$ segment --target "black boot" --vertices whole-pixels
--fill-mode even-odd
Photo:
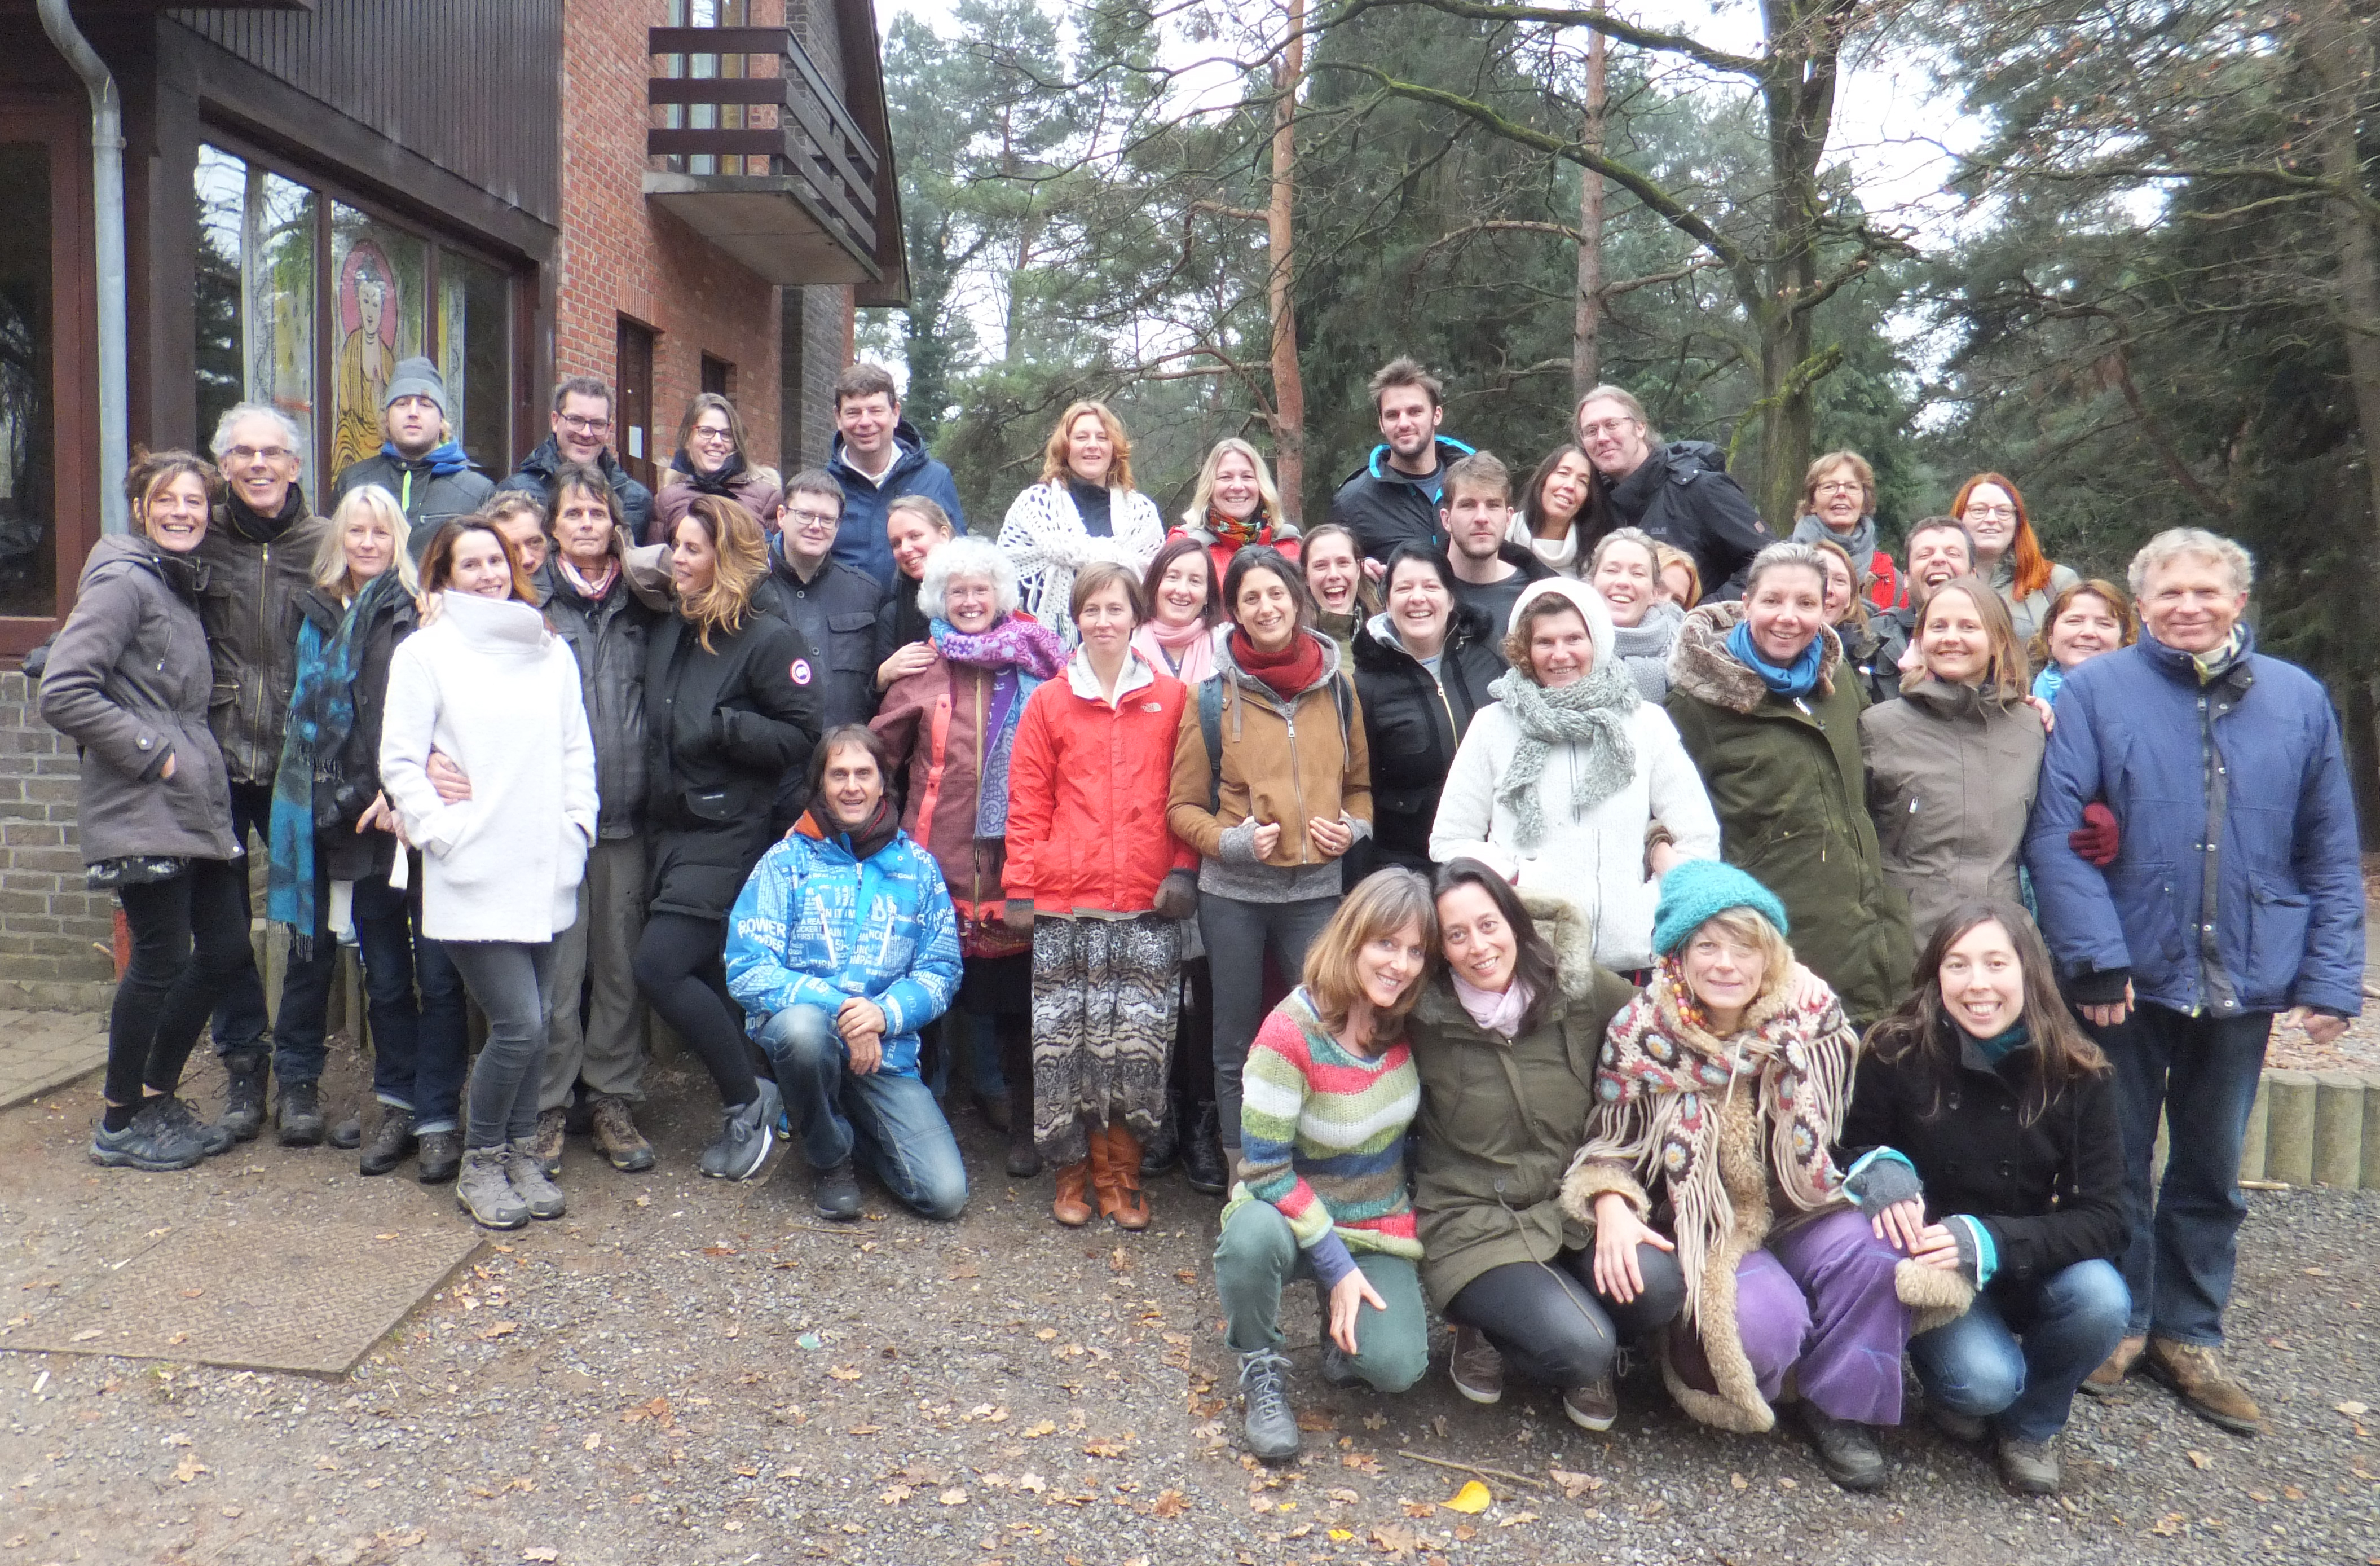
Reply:
[[[1220,1141],[1219,1116],[1214,1103],[1200,1104],[1187,1134],[1181,1140],[1181,1156],[1186,1183],[1195,1190],[1207,1195],[1222,1195],[1229,1187],[1232,1174]]]
[[[318,1086],[313,1083],[285,1083],[282,1086],[277,1121],[279,1145],[293,1147],[310,1147],[321,1146],[325,1137],[326,1124],[319,1104]]]
[[[1043,1168],[1036,1145],[1033,1065],[1029,1025],[1023,1020],[1002,1017],[999,1023],[999,1045],[1008,1103],[1007,1149],[1004,1168],[1011,1178],[1033,1179]]]
[[[269,1060],[262,1048],[229,1050],[220,1055],[226,1075],[226,1108],[220,1123],[231,1131],[239,1142],[257,1137],[264,1122]]]
[[[1143,1178],[1155,1178],[1168,1172],[1179,1161],[1181,1107],[1179,1097],[1169,1092],[1164,1111],[1154,1133],[1144,1145],[1140,1169]]]

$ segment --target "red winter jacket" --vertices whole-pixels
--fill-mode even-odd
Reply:
[[[1038,915],[1065,916],[1079,910],[1121,914],[1149,913],[1163,878],[1172,869],[1196,870],[1199,856],[1172,835],[1167,819],[1175,744],[1188,689],[1134,652],[1112,706],[1101,698],[1085,656],[1078,651],[1063,674],[1038,687],[1028,701],[1013,743],[1004,887],[1009,900],[1031,899]]]

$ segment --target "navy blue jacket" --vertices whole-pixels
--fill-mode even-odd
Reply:
[[[898,455],[880,483],[871,481],[846,464],[842,435],[834,436],[826,469],[844,489],[844,502],[831,558],[865,574],[889,593],[896,570],[885,529],[885,515],[892,500],[914,493],[934,501],[950,516],[955,536],[966,533],[965,517],[948,467],[926,455],[918,431],[905,419],[895,426],[894,440]]]
[[[2297,666],[2246,649],[2228,671],[2203,688],[2192,658],[2143,636],[2137,646],[2095,657],[2070,671],[2059,695],[2024,846],[2046,938],[2074,996],[2088,1002],[2119,999],[2128,974],[2138,1000],[2186,1014],[2269,1012],[2303,1004],[2350,1016],[2360,1014],[2364,957],[2363,901],[2356,815],[2338,724],[2325,687]],[[2075,856],[2066,839],[2091,801],[2105,800],[2120,823],[2120,854],[2104,871]]]
[[[652,492],[628,474],[608,447],[599,454],[597,465],[607,479],[619,504],[632,540],[643,540],[650,529],[653,504]],[[556,438],[550,436],[523,459],[514,473],[494,488],[500,492],[516,491],[531,493],[551,504],[555,475],[564,462]]]

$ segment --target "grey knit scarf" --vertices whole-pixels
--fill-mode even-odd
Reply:
[[[1874,516],[1864,514],[1848,538],[1832,530],[1816,515],[1804,515],[1799,520],[1791,537],[1791,542],[1812,542],[1822,540],[1833,542],[1845,550],[1850,558],[1856,581],[1864,583],[1872,576],[1873,557],[1878,547],[1878,528]]]
[[[1620,660],[1614,656],[1598,663],[1585,679],[1567,686],[1548,690],[1517,672],[1508,672],[1490,684],[1488,693],[1500,699],[1523,732],[1511,761],[1497,786],[1497,800],[1513,812],[1519,847],[1533,848],[1542,841],[1547,831],[1537,788],[1555,747],[1572,743],[1580,747],[1571,801],[1573,818],[1585,814],[1623,788],[1633,775],[1637,759],[1628,722],[1641,699],[1637,686]]]
[[[1615,653],[1626,666],[1645,700],[1654,703],[1665,698],[1669,687],[1668,662],[1683,621],[1683,611],[1674,603],[1660,601],[1648,606],[1639,625],[1634,627],[1614,626]]]

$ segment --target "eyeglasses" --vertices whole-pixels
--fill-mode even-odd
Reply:
[[[730,430],[721,427],[697,426],[690,433],[690,439],[707,443],[732,444],[733,437]]]
[[[612,421],[608,416],[600,419],[583,416],[559,415],[560,422],[574,433],[588,435],[601,433],[611,429]]]
[[[1865,485],[1856,480],[1829,480],[1815,486],[1814,492],[1817,494],[1845,494],[1864,493]]]
[[[1967,517],[1989,519],[2012,519],[2018,515],[2012,505],[1980,504],[1971,504],[1962,515]]]
[[[816,527],[832,528],[839,526],[839,516],[812,511],[790,509],[783,514],[786,521],[802,523]]]
[[[295,455],[288,447],[279,446],[254,447],[244,445],[235,445],[223,454],[227,464],[245,464],[261,459],[269,463],[278,463],[291,458]]]
[[[1580,426],[1580,433],[1584,438],[1592,439],[1603,436],[1615,436],[1639,427],[1637,420],[1623,418],[1603,420]]]

